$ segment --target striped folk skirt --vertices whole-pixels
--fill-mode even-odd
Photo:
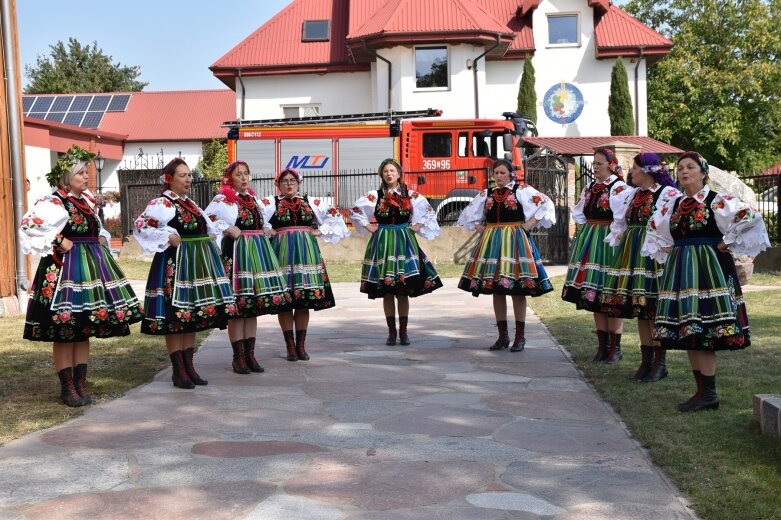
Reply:
[[[414,297],[430,293],[443,286],[441,281],[433,265],[419,246],[418,242],[408,224],[380,224],[367,245],[362,267],[360,291],[368,295],[370,299],[380,298],[386,295],[403,295]]]
[[[96,237],[70,237],[74,247],[60,259],[50,255],[41,259],[31,287],[23,335],[27,340],[65,343],[85,341],[91,337],[103,338],[129,335],[129,324],[141,321],[142,311],[137,298],[129,283],[107,248],[101,245]]]
[[[655,319],[658,294],[658,288],[663,270],[663,266],[650,257],[641,256],[641,251],[646,235],[646,227],[642,225],[630,225],[624,234],[618,246],[613,264],[606,274],[601,300],[604,309],[611,317],[632,318],[638,318],[642,320],[651,320]]]
[[[466,264],[465,269],[459,281],[458,288],[471,293],[476,297],[482,294],[499,294],[537,297],[553,290],[543,265],[535,242],[518,222],[508,224],[488,224],[482,233]]]
[[[284,275],[280,268],[277,256],[269,240],[261,230],[244,230],[236,240],[227,237],[223,238],[222,259],[226,274],[230,277],[237,308],[236,318],[249,318],[286,311],[291,308],[291,298]]]
[[[294,309],[309,309],[317,311],[333,307],[335,302],[332,290],[316,238],[312,234],[312,227],[287,227],[278,230],[272,241],[287,287]]]
[[[151,266],[145,294],[145,318],[142,324],[142,332],[151,335],[163,335],[194,332],[215,328],[225,328],[229,319],[235,316],[236,310],[231,284],[225,274],[219,252],[209,237],[205,236],[182,236],[180,245],[155,254]]]
[[[655,325],[655,333],[663,348],[672,349],[713,351],[742,349],[750,345],[749,325],[745,305],[731,253],[718,251],[714,246],[721,239],[689,239],[678,242],[668,256],[660,286]]]
[[[593,312],[603,312],[601,297],[605,284],[606,275],[612,264],[614,257],[617,253],[617,249],[604,242],[609,230],[610,221],[589,221],[582,225],[575,239],[569,264],[566,278],[562,293],[562,299],[575,304],[577,309],[583,309]]]

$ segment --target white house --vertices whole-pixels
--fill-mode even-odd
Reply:
[[[447,118],[497,118],[505,111],[515,111],[524,57],[531,56],[535,68],[539,130],[541,136],[606,136],[610,134],[607,111],[611,71],[617,56],[623,56],[635,105],[638,135],[647,135],[646,100],[646,66],[670,52],[673,43],[605,0],[294,0],[289,5],[210,66],[215,75],[236,92],[237,116],[246,119],[408,110],[432,107],[442,109]]]

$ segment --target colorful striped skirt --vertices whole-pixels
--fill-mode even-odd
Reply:
[[[380,224],[367,245],[362,268],[360,291],[372,299],[389,295],[403,295],[414,297],[429,293],[443,286],[441,281],[433,265],[419,246],[418,242],[408,224]]]
[[[333,307],[335,302],[332,290],[316,238],[312,234],[312,227],[295,227],[279,228],[272,241],[292,302],[292,309],[310,309],[316,311]]]
[[[23,337],[28,340],[65,343],[85,341],[91,337],[103,338],[129,335],[129,325],[142,320],[142,309],[132,288],[107,248],[100,244],[97,237],[68,237],[73,243],[73,248],[60,259],[50,255],[42,258],[31,286]]]
[[[646,225],[630,225],[624,234],[617,248],[618,252],[615,256],[613,264],[606,274],[601,300],[604,309],[611,317],[632,318],[638,318],[642,320],[651,320],[655,319],[659,283],[663,270],[663,266],[650,257],[641,256],[641,251],[646,235]]]
[[[697,239],[677,240],[667,259],[660,286],[655,325],[655,334],[665,349],[697,350],[708,351],[741,349],[750,346],[749,325],[745,305],[731,253],[718,251],[714,246],[720,239]]]
[[[218,250],[208,236],[182,236],[180,245],[155,254],[151,266],[145,294],[145,318],[142,324],[142,332],[151,335],[163,335],[194,332],[215,328],[225,328],[229,319],[235,316],[236,308],[230,282],[226,276]]]
[[[610,221],[589,221],[582,225],[574,241],[566,278],[562,293],[562,299],[575,304],[577,309],[583,309],[593,312],[604,312],[601,302],[601,294],[605,285],[605,277],[613,262],[614,257],[617,252],[615,248],[604,242],[609,230]]]
[[[261,230],[244,230],[236,240],[227,237],[223,238],[222,259],[225,271],[230,276],[235,298],[238,318],[250,318],[262,315],[283,312],[291,308],[291,297],[287,287],[286,280],[280,268],[277,256],[269,240]]]
[[[553,290],[543,265],[535,242],[519,223],[488,224],[482,233],[466,264],[458,285],[460,289],[471,293],[476,297],[482,294],[499,294],[537,297]]]

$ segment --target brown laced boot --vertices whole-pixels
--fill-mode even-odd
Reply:
[[[515,334],[513,343],[510,349],[511,352],[519,352],[523,350],[525,346],[526,342],[525,337],[525,322],[515,320]]]
[[[231,343],[233,352],[232,367],[233,371],[238,374],[249,374],[250,370],[245,362],[243,348],[244,350],[244,340],[238,340]]]
[[[172,364],[172,381],[174,386],[184,389],[191,389],[195,388],[194,383],[190,380],[185,367],[184,356],[183,351],[176,351],[170,354],[169,354]]]
[[[510,341],[509,342],[508,324],[507,320],[500,320],[496,322],[499,334],[499,336],[495,343],[488,350],[500,350],[508,348]]]
[[[194,352],[194,348],[191,347],[182,351],[185,364],[185,369],[191,381],[197,386],[203,386],[208,385],[208,381],[200,377],[196,371],[193,364]]]
[[[287,353],[287,360],[293,362],[299,360],[296,352],[296,348],[293,329],[287,331],[283,331]]]
[[[74,385],[79,396],[81,397],[85,404],[92,404],[95,402],[87,387],[87,364],[77,364],[73,369],[73,373]]]
[[[305,349],[305,342],[307,330],[303,330],[296,330],[296,337],[295,348],[296,354],[299,360],[304,361],[308,361],[310,358]]]
[[[259,364],[255,357],[254,351],[255,349],[255,338],[253,337],[251,338],[246,338],[244,341],[244,356],[246,364],[251,372],[261,373],[266,370],[261,366]]]
[[[408,335],[407,329],[408,321],[408,316],[399,316],[399,341],[401,345],[410,345],[410,341]]]
[[[653,347],[653,355],[654,359],[652,367],[649,373],[641,380],[645,382],[656,382],[662,379],[668,375],[668,371],[666,365],[666,350],[659,347]]]
[[[73,377],[73,367],[67,367],[57,372],[61,385],[61,393],[60,397],[63,403],[71,407],[75,407],[84,406],[86,403],[78,393],[75,387]]]
[[[596,331],[598,342],[598,347],[596,352],[592,360],[596,362],[603,362],[606,358],[608,353],[608,349],[609,333],[605,331],[598,330]]]
[[[616,364],[621,360],[622,356],[620,341],[622,335],[614,333],[609,333],[609,349],[606,357],[603,362],[607,364]]]
[[[642,381],[651,371],[653,362],[654,362],[653,358],[654,346],[641,345],[641,363],[637,370],[631,379],[635,381]]]
[[[386,322],[388,326],[388,337],[386,341],[386,345],[391,346],[396,344],[397,331],[396,327],[395,316],[386,316]]]

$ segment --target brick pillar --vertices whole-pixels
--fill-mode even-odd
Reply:
[[[629,175],[633,162],[634,157],[641,152],[640,146],[622,141],[612,141],[599,146],[598,148],[609,148],[614,151],[621,167],[622,167],[624,179],[628,181]]]
[[[98,184],[97,173],[95,166],[94,161],[91,161],[88,165],[88,188],[93,194],[97,193]],[[91,138],[89,143],[88,150],[89,152],[97,154],[97,148],[96,143],[94,138]]]

